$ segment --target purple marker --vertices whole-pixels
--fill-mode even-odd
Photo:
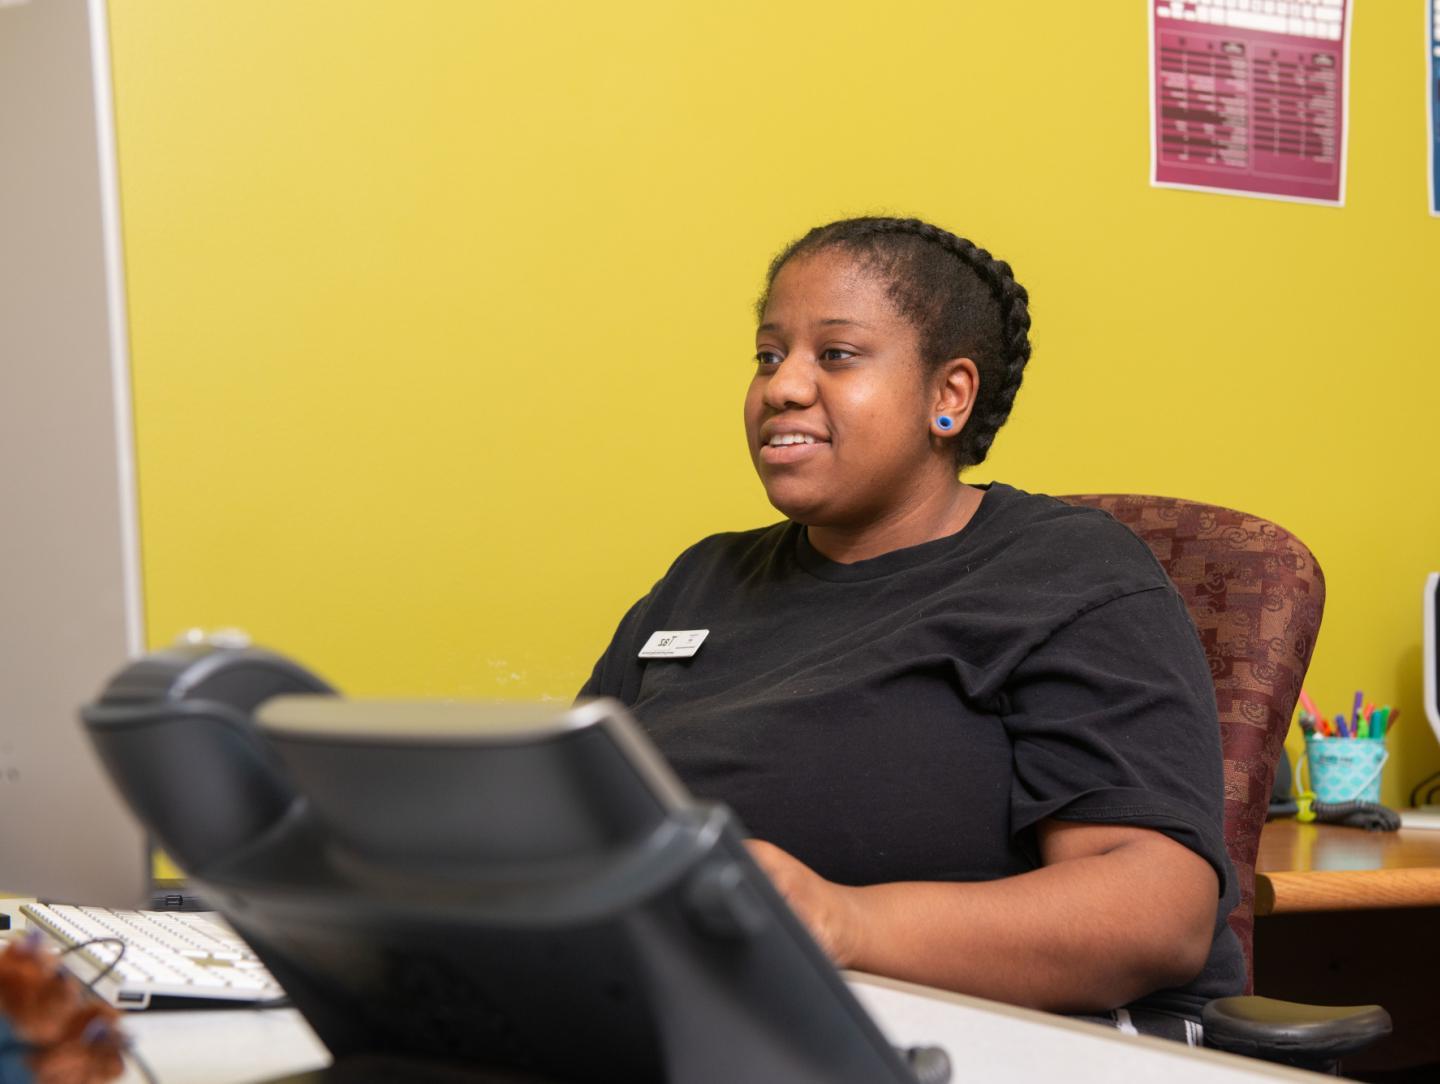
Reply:
[[[1351,725],[1352,734],[1358,735],[1358,728],[1363,708],[1364,700],[1362,691],[1357,691],[1355,694]]]

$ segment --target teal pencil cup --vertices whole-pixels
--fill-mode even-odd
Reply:
[[[1319,802],[1379,801],[1381,774],[1389,753],[1383,739],[1320,737],[1308,735],[1305,742],[1307,766],[1310,786]]]

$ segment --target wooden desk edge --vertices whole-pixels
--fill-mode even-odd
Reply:
[[[1256,916],[1288,913],[1387,908],[1440,906],[1440,867],[1344,871],[1270,872],[1256,874],[1255,911]]]

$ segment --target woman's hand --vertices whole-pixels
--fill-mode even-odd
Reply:
[[[826,880],[786,851],[765,841],[750,838],[746,843],[753,857],[834,964],[841,968],[850,966],[857,955],[863,929],[863,916],[853,889]]]
[[[1035,827],[1043,866],[1027,872],[983,882],[909,882],[850,887],[827,881],[791,855],[767,842],[747,840],[750,852],[835,965],[1059,1013],[1109,1010],[1156,990],[1185,984],[1203,967],[1210,950],[1219,880],[1206,859],[1152,828],[1044,820]]]

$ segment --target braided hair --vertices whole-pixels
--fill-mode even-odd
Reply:
[[[791,258],[838,247],[856,255],[872,270],[888,280],[888,294],[897,311],[919,331],[921,357],[927,372],[933,372],[950,359],[967,356],[975,362],[980,379],[972,414],[955,441],[956,466],[964,468],[984,461],[996,433],[1008,417],[1030,355],[1028,291],[1015,280],[1009,264],[969,241],[918,219],[862,217],[833,222],[813,229],[781,251],[770,264],[757,311],[762,319],[777,274]]]

